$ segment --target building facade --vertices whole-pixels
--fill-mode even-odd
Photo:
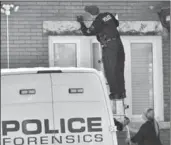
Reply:
[[[101,54],[100,46],[95,37],[85,37],[75,30],[79,29],[78,25],[75,21],[75,17],[82,14],[87,22],[91,19],[84,13],[84,6],[89,5],[97,5],[100,9],[102,13],[106,11],[119,14],[120,25],[119,29],[124,46],[126,55],[125,71],[127,95],[128,95],[126,102],[131,106],[127,113],[135,120],[140,118],[140,115],[144,108],[149,107],[154,107],[159,121],[166,122],[170,121],[170,57],[170,35],[161,25],[157,12],[163,8],[170,7],[170,2],[168,1],[119,1],[112,1],[104,2],[100,0],[88,1],[84,0],[80,1],[77,0],[73,1],[59,1],[53,2],[49,1],[25,2],[10,2],[12,4],[20,6],[19,10],[9,16],[9,62],[10,68],[29,67],[39,67],[60,66],[69,67],[67,66],[80,67],[90,67],[98,70],[102,70],[102,66],[100,62]],[[6,19],[5,15],[1,13],[1,68],[7,68]],[[3,3],[10,3],[8,2],[1,2]]]

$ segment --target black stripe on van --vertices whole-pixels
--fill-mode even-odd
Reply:
[[[62,73],[62,71],[60,70],[40,70],[42,71],[37,71],[38,74],[49,73]]]

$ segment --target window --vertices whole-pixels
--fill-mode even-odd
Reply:
[[[50,36],[49,39],[49,66],[62,67],[78,67],[80,60],[79,62],[80,55],[79,50],[80,52],[80,40],[75,38],[64,36]]]
[[[77,67],[77,54],[76,56],[77,52],[76,45],[75,43],[54,43],[54,66],[65,67]]]
[[[160,36],[123,36],[122,38],[126,55],[125,69],[126,68],[125,72],[127,93],[128,98],[127,96],[126,102],[131,105],[130,109],[126,112],[136,120],[139,120],[141,115],[140,115],[145,108],[150,107],[154,107],[155,113],[157,119],[163,121],[164,119],[163,97],[163,82],[162,61],[162,40]]]
[[[135,115],[141,114],[143,112],[144,108],[154,107],[153,100],[153,77],[153,60],[152,43],[131,43],[131,61],[132,79],[132,114]]]

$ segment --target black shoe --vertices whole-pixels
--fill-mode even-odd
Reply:
[[[115,94],[111,93],[109,96],[110,99],[113,100],[120,100],[126,98],[124,94],[120,95],[121,94]]]
[[[129,124],[130,123],[130,119],[129,118],[125,116],[124,119],[123,127],[124,126],[125,126]]]
[[[110,100],[116,100],[120,99],[120,96],[117,94],[113,94],[112,92],[109,96]]]
[[[120,96],[121,99],[125,99],[126,97],[126,93],[124,92],[125,93],[121,93]]]

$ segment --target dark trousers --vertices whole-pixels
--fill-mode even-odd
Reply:
[[[103,47],[102,53],[102,57],[104,69],[105,75],[109,85],[110,91],[112,95],[112,98],[110,99],[122,99],[126,97],[125,94],[125,86],[124,73],[124,69],[125,55],[123,45],[120,39],[121,38],[117,38],[119,39],[113,40],[107,43],[106,47]]]

